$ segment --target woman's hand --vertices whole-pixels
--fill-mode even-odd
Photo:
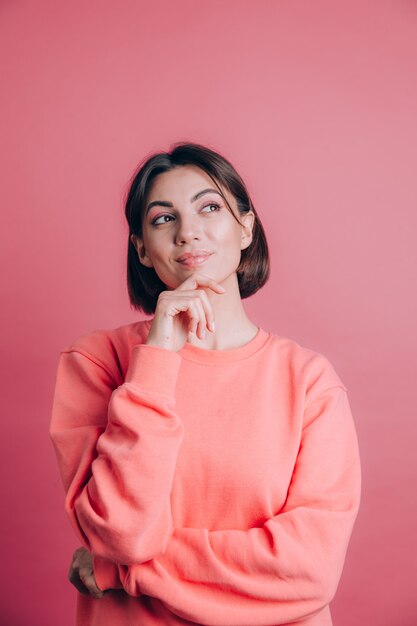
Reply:
[[[180,350],[187,339],[188,333],[195,332],[200,339],[204,338],[206,326],[209,331],[214,332],[214,317],[212,307],[205,289],[197,288],[201,286],[210,289],[219,294],[225,293],[225,288],[214,280],[207,276],[199,273],[194,273],[173,290],[162,291],[159,295],[154,316],[146,342],[149,345],[154,345],[175,351]]]
[[[78,591],[85,595],[91,595],[96,598],[102,598],[104,594],[97,586],[94,576],[93,569],[93,557],[91,553],[82,546],[74,551],[72,561],[68,575],[69,581],[76,587]]]

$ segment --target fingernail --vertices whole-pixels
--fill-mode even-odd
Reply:
[[[213,332],[215,331],[215,323],[213,320],[211,323],[211,327]]]

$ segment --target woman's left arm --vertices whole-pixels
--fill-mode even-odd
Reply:
[[[311,616],[324,608],[334,597],[341,576],[347,549],[359,507],[361,491],[361,472],[358,442],[346,390],[342,385],[334,384],[318,390],[305,407],[301,443],[284,507],[261,526],[244,530],[209,530],[205,528],[175,528],[166,550],[149,561],[128,566],[116,565],[100,557],[94,557],[94,571],[98,587],[105,590],[121,583],[131,596],[145,594],[159,598],[178,616],[203,624],[226,624],[236,626],[249,623],[253,626],[268,623],[285,624]]]

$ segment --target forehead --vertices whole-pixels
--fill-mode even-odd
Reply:
[[[186,165],[184,166],[179,166],[169,171],[158,174],[152,182],[152,185],[147,195],[147,199],[149,202],[153,200],[165,200],[169,201],[177,199],[182,200],[186,200],[190,199],[192,195],[204,189],[209,188],[216,190],[218,185],[223,193],[229,201],[230,195],[225,188],[216,181],[216,185],[210,176],[205,171],[198,167],[193,165]]]

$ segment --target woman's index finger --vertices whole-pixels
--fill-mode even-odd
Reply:
[[[207,286],[216,290],[226,291],[224,290],[226,289],[212,278],[206,275],[199,273],[194,273],[185,280],[177,289],[180,290],[190,289],[191,285],[196,288],[200,285]]]

